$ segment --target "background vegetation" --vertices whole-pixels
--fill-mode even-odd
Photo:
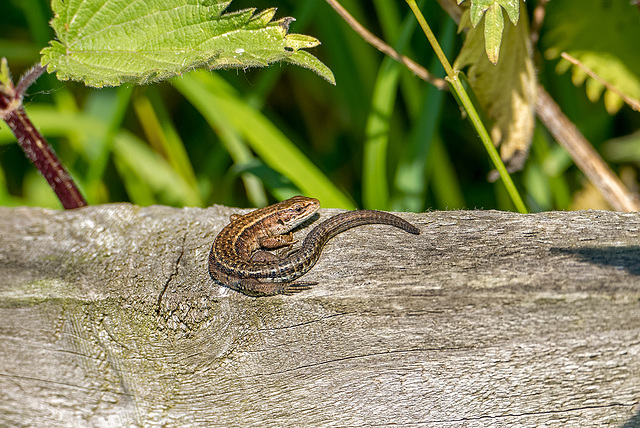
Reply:
[[[489,183],[486,176],[493,168],[480,142],[450,94],[440,92],[385,57],[355,34],[323,0],[234,0],[229,9],[279,7],[276,17],[291,16],[296,18],[289,31],[315,36],[324,44],[311,51],[333,70],[338,84],[334,87],[306,69],[283,64],[264,69],[198,72],[155,85],[94,89],[72,82],[59,82],[54,75],[44,75],[30,90],[25,105],[32,120],[47,137],[91,204],[128,201],[141,205],[207,206],[216,203],[237,206],[258,206],[299,193],[300,181],[318,180],[309,187],[325,189],[321,197],[324,206],[409,210],[475,208],[510,210],[514,209],[500,182]],[[535,57],[539,79],[563,110],[631,188],[637,187],[637,166],[640,161],[640,116],[626,105],[610,114],[599,92],[584,87],[579,78],[572,83],[570,73],[557,73],[558,59],[542,55],[557,35],[557,21],[567,12],[553,3],[573,4],[571,0],[550,2]],[[603,207],[603,203],[566,154],[538,122],[528,162],[513,177],[530,211]],[[14,78],[39,60],[39,52],[54,35],[48,23],[52,16],[49,0],[7,0],[0,15],[0,56],[7,57]],[[366,2],[346,1],[341,2],[362,24],[393,46],[405,46],[403,52],[438,75],[443,73],[407,5],[401,1],[377,0]],[[0,131],[0,204],[61,207],[54,194],[26,158],[4,125]],[[451,62],[460,50],[464,36],[456,33],[456,26],[435,1],[422,1],[422,10]],[[380,176],[363,171],[365,147],[383,147],[387,157],[377,171],[383,171],[388,184],[379,189],[389,196],[386,206],[362,199],[363,180],[385,183]],[[291,166],[285,175],[271,167],[279,161]],[[615,27],[592,28],[603,37]],[[318,168],[316,175],[307,176],[312,164]],[[527,2],[530,13],[536,2]]]

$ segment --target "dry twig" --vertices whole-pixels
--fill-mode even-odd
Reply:
[[[349,26],[367,42],[386,55],[403,64],[413,73],[420,78],[432,84],[438,89],[443,90],[448,88],[447,82],[443,79],[436,77],[423,67],[404,55],[401,55],[390,46],[370,32],[355,19],[337,0],[326,0],[329,5],[342,17]]]

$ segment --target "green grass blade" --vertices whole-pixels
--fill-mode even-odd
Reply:
[[[379,70],[374,87],[370,112],[367,121],[365,131],[365,141],[363,159],[363,200],[365,208],[385,210],[389,208],[389,188],[387,180],[388,150],[390,126],[398,91],[400,72],[403,68],[400,64],[386,56]],[[402,53],[408,44],[415,25],[415,21],[410,14],[405,20],[395,46],[396,51]],[[384,5],[378,2],[377,6],[379,11],[383,11],[386,33],[395,39],[398,32],[392,30],[393,26],[392,20],[398,21],[394,8],[390,5]]]
[[[103,184],[103,178],[111,157],[114,137],[120,129],[128,108],[133,91],[133,85],[124,85],[118,88],[91,93],[85,106],[86,113],[104,124],[104,132],[99,134],[87,134],[90,138],[84,138],[84,153],[88,154],[88,167],[86,179],[85,178],[89,200],[92,201],[100,195]]]
[[[374,88],[371,111],[368,118],[365,133],[363,176],[363,201],[366,208],[383,210],[388,208],[389,192],[387,178],[387,155],[391,117],[393,113],[397,91],[401,65],[387,56],[383,61]]]
[[[461,209],[466,207],[465,200],[460,182],[456,171],[452,163],[440,134],[434,135],[427,170],[433,177],[429,183],[435,198],[435,206],[439,209]]]
[[[248,198],[255,207],[265,206],[268,200],[263,184],[257,176],[244,172],[245,165],[254,164],[255,158],[243,140],[237,129],[227,120],[226,116],[217,105],[210,103],[206,96],[201,96],[194,87],[197,83],[189,84],[193,79],[188,77],[186,85],[184,79],[177,79],[173,82],[175,86],[203,116],[210,126],[217,134],[234,163],[233,171],[225,177],[225,181],[232,180],[238,173],[243,182]],[[233,198],[223,198],[219,191],[209,199],[218,200],[229,200]],[[232,186],[229,184],[225,189]]]
[[[116,161],[118,170],[122,175],[123,182],[133,202],[142,205],[156,204],[160,203],[176,206],[197,206],[200,200],[197,192],[177,173],[172,169],[168,162],[137,137],[126,131],[117,131],[112,139],[113,143],[108,150],[109,156],[113,155]],[[110,123],[82,112],[61,112],[51,105],[40,104],[27,107],[27,112],[32,120],[46,138],[76,136],[87,142],[95,141],[109,132]],[[16,138],[2,127],[0,131],[0,143],[14,143]],[[99,157],[103,156],[103,148],[95,154]]]
[[[307,195],[317,197],[325,207],[354,208],[353,202],[333,185],[333,184],[297,147],[257,110],[250,106],[236,94],[234,89],[218,75],[205,72],[196,72],[172,81],[175,86],[205,117],[218,117],[214,122],[222,120],[232,126],[246,141],[261,159],[270,167],[286,177]]]
[[[196,190],[183,179],[160,154],[154,151],[145,143],[133,135],[125,131],[121,131],[114,137],[113,152],[114,159],[117,168],[121,175],[131,201],[139,205],[164,204],[175,206],[198,206],[201,202],[200,197]]]
[[[398,165],[394,183],[395,189],[394,208],[403,211],[420,211],[424,209],[426,192],[429,174],[426,167],[436,129],[440,121],[440,115],[444,94],[431,85],[427,90],[417,122],[413,129],[407,150]],[[453,48],[453,43],[455,36],[455,23],[450,20],[445,24],[439,38],[442,42],[443,51],[448,55]],[[430,66],[430,70],[437,70],[437,74],[441,76],[444,72],[437,58],[434,58]],[[445,179],[435,174],[430,177],[434,180],[440,180]],[[439,155],[445,156],[444,150]],[[439,186],[443,186],[442,182],[437,184]],[[436,162],[430,165],[437,166]]]
[[[161,99],[152,87],[148,91],[133,98],[133,106],[148,141],[158,152],[163,154],[176,172],[181,175],[186,182],[193,188],[197,188],[197,183],[196,176],[184,145]]]

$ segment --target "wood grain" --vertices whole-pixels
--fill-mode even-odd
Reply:
[[[218,206],[207,209],[140,208],[125,203],[84,208],[66,212],[24,208],[0,208],[0,425],[5,426],[375,426],[594,426],[640,427],[640,215],[597,211],[522,215],[492,211],[459,211],[401,215],[423,229],[418,237],[384,226],[365,226],[345,232],[329,242],[318,264],[303,279],[319,283],[312,290],[296,295],[253,299],[213,284],[205,268],[210,244],[235,210]],[[322,210],[323,219],[337,211]]]

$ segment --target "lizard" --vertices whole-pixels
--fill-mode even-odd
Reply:
[[[265,250],[271,250],[294,245],[297,241],[293,237],[292,230],[315,214],[321,205],[317,199],[301,196],[294,197],[267,207],[255,210],[245,215],[233,214],[230,218],[230,223],[216,236],[209,255],[208,266],[210,275],[217,283],[250,296],[268,296],[280,294],[290,295],[310,288],[314,283],[294,281],[309,271],[318,260],[327,241],[336,235],[354,227],[367,224],[380,224],[391,225],[416,235],[421,232],[418,228],[397,216],[383,211],[367,210],[348,211],[331,217],[320,224],[308,233],[300,247],[289,252],[287,256],[281,258]]]

